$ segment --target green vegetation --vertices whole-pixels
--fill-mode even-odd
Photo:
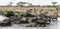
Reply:
[[[47,13],[49,12],[44,12],[46,13],[42,13],[38,16],[43,17],[47,17]]]
[[[26,17],[35,17],[35,15],[34,15],[27,13],[23,16]]]
[[[8,17],[13,16],[17,17],[22,16],[25,14],[16,13],[12,11],[5,11],[4,10],[3,15]]]
[[[14,12],[12,11],[6,11],[5,10],[4,15],[8,17],[13,16],[14,16]]]

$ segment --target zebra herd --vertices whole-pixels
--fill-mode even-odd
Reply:
[[[30,26],[38,26],[36,25],[43,26],[41,25],[46,26],[48,24],[50,24],[52,20],[55,20],[53,19],[57,20],[57,17],[49,17],[51,16],[43,17],[38,16],[36,17],[10,17],[12,23],[19,24],[28,24],[33,23],[35,24]]]

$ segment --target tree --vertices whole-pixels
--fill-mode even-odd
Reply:
[[[57,4],[57,2],[52,2],[52,3],[55,8],[55,4]]]
[[[19,6],[23,7],[26,3],[27,2],[19,2],[18,1],[17,6]]]
[[[58,7],[55,7],[55,3],[56,4],[58,3],[56,2],[52,2],[53,6],[56,8],[57,13],[56,11],[55,15],[56,13],[58,17],[58,11]]]
[[[13,2],[10,2],[10,6],[12,6]]]
[[[22,6],[20,7],[27,6],[32,6],[32,3],[24,2],[19,2],[18,1],[17,6]]]
[[[8,2],[10,3],[6,6],[12,6],[13,2]]]
[[[11,5],[12,7],[13,2],[8,2],[10,3],[6,6],[10,7],[10,11],[11,9]]]

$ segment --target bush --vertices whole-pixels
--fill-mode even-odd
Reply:
[[[38,16],[43,17],[47,17],[47,14],[43,13],[42,13]]]
[[[3,15],[6,16],[7,15],[7,11],[3,12]]]
[[[35,15],[34,15],[27,13],[23,16],[26,17],[35,17]]]
[[[20,16],[20,14],[16,13],[14,13],[14,16]]]
[[[14,12],[12,11],[5,11],[3,15],[8,16],[6,17],[14,16]]]

